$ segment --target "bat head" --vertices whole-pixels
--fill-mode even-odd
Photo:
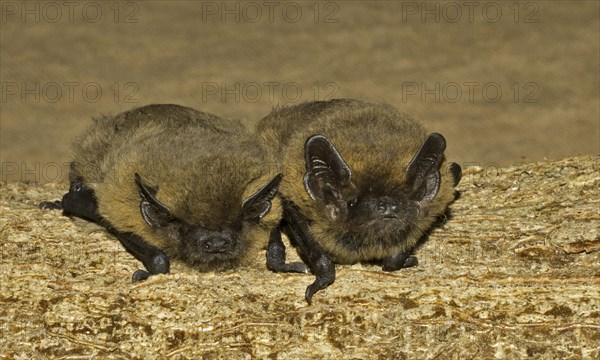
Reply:
[[[428,136],[410,162],[401,176],[380,171],[364,171],[360,174],[355,174],[331,141],[323,135],[313,135],[305,142],[305,154],[306,172],[304,178],[304,185],[307,192],[331,223],[331,228],[338,229],[338,237],[348,250],[358,250],[370,245],[381,247],[399,245],[413,229],[439,191],[441,182],[440,168],[446,144],[442,135],[435,133]],[[373,169],[385,169],[385,164],[374,164]],[[455,170],[460,178],[460,166]]]
[[[140,175],[136,173],[135,178],[141,199],[140,210],[142,217],[151,229],[164,238],[168,239],[179,246],[178,252],[185,262],[204,270],[223,269],[237,265],[239,259],[245,256],[249,247],[248,240],[244,238],[243,231],[245,226],[257,225],[264,216],[268,213],[272,206],[271,202],[277,192],[282,176],[279,174],[257,191],[242,201],[239,209],[237,218],[233,221],[216,224],[193,224],[175,216],[171,210],[156,197],[157,190],[145,184]]]

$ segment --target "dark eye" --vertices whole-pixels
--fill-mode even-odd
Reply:
[[[348,208],[352,208],[356,205],[357,201],[357,199],[355,198],[353,198],[349,200],[347,204]]]
[[[80,191],[83,189],[83,185],[82,183],[78,183],[74,185],[73,189],[75,192],[79,192]]]

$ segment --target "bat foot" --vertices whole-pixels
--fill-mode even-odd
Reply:
[[[287,265],[290,267],[290,271],[288,272],[294,272],[308,274],[312,273],[310,271],[310,270],[307,265],[301,262],[294,262]]]
[[[279,265],[273,267],[273,264],[269,264],[268,268],[272,271],[278,273],[297,273],[310,274],[310,271],[307,265],[301,262],[294,262],[290,263],[277,264]]]
[[[281,229],[278,227],[271,232],[266,254],[266,260],[267,268],[272,271],[278,273],[284,272],[289,273],[303,273],[307,274],[310,273],[308,266],[301,262],[285,263],[286,254],[285,256],[286,249],[281,239]]]
[[[168,274],[170,270],[170,263],[167,257],[163,253],[159,251],[152,259],[150,266],[146,266],[148,271],[139,269],[134,272],[132,276],[132,282],[137,282],[142,281],[147,279],[151,276],[159,274]]]
[[[406,260],[402,266],[402,268],[404,268],[413,267],[418,265],[418,259],[414,256],[409,256]]]
[[[170,271],[170,263],[166,255],[159,250],[158,249],[152,258],[151,263],[146,266],[147,269],[151,275],[160,274],[168,274]]]
[[[387,272],[391,272],[399,270],[402,268],[406,268],[411,267],[418,265],[418,261],[416,257],[411,255],[403,254],[396,254],[383,259],[381,265],[382,263],[382,270]]]
[[[151,276],[147,271],[139,269],[140,270],[135,271],[132,276],[132,282],[136,282],[143,281],[147,279]]]
[[[63,209],[62,205],[62,201],[58,200],[54,200],[56,201],[44,201],[39,203],[38,206],[40,209],[49,210],[61,210]]]

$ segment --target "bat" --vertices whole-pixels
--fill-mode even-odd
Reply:
[[[455,198],[454,188],[462,178],[459,164],[446,162],[444,156],[446,144],[444,137],[438,133],[427,134],[421,125],[409,116],[388,105],[380,105],[346,99],[328,101],[317,101],[277,109],[258,122],[257,133],[269,147],[280,166],[283,177],[279,190],[283,208],[283,220],[271,233],[267,251],[267,267],[276,272],[312,272],[317,278],[306,290],[305,298],[309,305],[314,294],[332,284],[335,279],[335,264],[374,263],[381,265],[384,271],[394,271],[417,264],[417,259],[409,253]],[[305,263],[285,263],[285,247],[281,239],[282,230],[288,237]]]
[[[271,231],[279,224],[282,210],[279,199],[275,197],[282,175],[272,173],[270,154],[245,128],[240,121],[224,119],[183,106],[158,104],[141,107],[113,116],[102,116],[96,119],[90,128],[74,143],[73,159],[70,169],[70,188],[60,201],[40,203],[40,207],[47,209],[62,209],[65,215],[80,217],[100,224],[119,240],[126,250],[143,263],[145,270],[136,270],[131,278],[135,281],[143,280],[152,275],[169,273],[171,259],[179,260],[200,271],[221,271],[245,265],[266,245]]]

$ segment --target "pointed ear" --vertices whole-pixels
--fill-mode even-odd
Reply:
[[[446,145],[444,137],[437,133],[431,133],[424,142],[410,163],[407,168],[407,176],[408,182],[414,192],[412,198],[420,202],[425,202],[429,201],[435,197],[439,190],[440,182],[440,165],[443,159],[443,155]]]
[[[152,228],[158,228],[166,226],[175,220],[175,219],[170,210],[155,197],[157,192],[158,191],[144,184],[139,174],[135,172],[135,182],[138,186],[139,192],[141,198],[140,207],[141,214],[145,222]]]
[[[462,177],[462,171],[461,166],[457,163],[452,163],[450,164],[449,169],[454,181],[452,185],[457,186],[458,185]]]
[[[329,139],[322,135],[313,135],[305,142],[305,154],[306,172],[304,178],[304,184],[306,190],[313,200],[318,200],[323,201],[328,205],[343,201],[347,195],[348,189],[354,189],[352,182],[352,171]]]
[[[257,222],[268,213],[272,206],[271,202],[278,190],[282,178],[282,174],[278,174],[268,183],[255,193],[242,202],[242,212],[243,220],[248,221],[255,221]]]

